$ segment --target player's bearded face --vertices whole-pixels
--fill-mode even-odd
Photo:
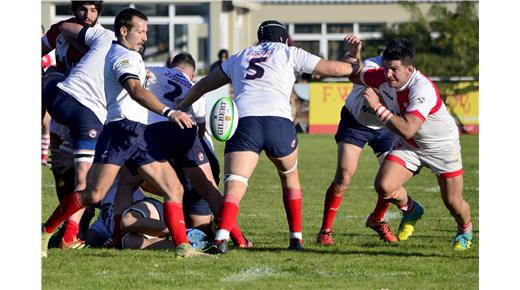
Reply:
[[[99,13],[95,5],[91,4],[85,4],[81,6],[80,6],[75,13],[75,17],[78,19],[81,24],[90,26],[90,27],[94,26],[97,22],[99,17]]]

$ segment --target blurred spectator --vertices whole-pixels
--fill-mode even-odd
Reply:
[[[221,49],[218,54],[218,58],[219,60],[213,63],[210,67],[210,71],[211,71],[220,66],[221,63],[227,59],[228,59],[229,55],[229,54],[228,50],[224,49]]]

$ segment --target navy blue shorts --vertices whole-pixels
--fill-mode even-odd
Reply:
[[[250,116],[241,118],[240,117],[237,129],[233,136],[226,142],[225,149],[225,153],[240,151],[252,151],[260,154],[262,150],[265,150],[266,154],[273,157],[284,157],[289,155],[294,152],[298,144],[297,133],[292,122],[288,119],[280,117],[264,116]]]
[[[148,144],[144,138],[146,125],[125,119],[119,121],[111,122],[105,125],[104,129],[99,138],[95,152],[94,163],[113,164],[123,166],[125,164],[132,174],[137,174],[137,168],[155,161],[162,161],[167,160],[161,150],[152,144]]]
[[[71,141],[73,149],[83,149],[94,150],[96,146],[96,143],[103,129],[103,125],[94,113],[87,107],[78,102],[75,98],[71,96],[57,87],[55,82],[50,82],[44,89],[44,97],[43,101],[46,109],[54,120],[68,128],[70,132]]]
[[[390,150],[394,141],[396,138],[395,134],[385,127],[377,130],[372,129],[361,124],[357,121],[344,106],[341,111],[341,118],[335,138],[336,143],[343,142],[355,145],[362,148],[367,144],[371,147],[376,154],[385,152]]]
[[[145,138],[149,144],[153,144],[158,148],[163,151],[164,155],[169,159],[173,159],[180,167],[196,167],[209,161],[197,133],[198,127],[195,127],[182,129],[174,123],[169,121],[164,121],[148,125],[145,131]]]

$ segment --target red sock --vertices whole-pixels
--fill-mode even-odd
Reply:
[[[113,242],[116,247],[118,247],[121,242],[122,238],[121,228],[120,228],[122,216],[121,214],[117,214],[119,215],[114,215],[113,219],[114,223],[113,232]]]
[[[51,216],[44,225],[44,230],[48,233],[53,233],[57,227],[73,214],[86,206],[81,204],[80,197],[80,192],[73,192],[73,193],[66,195],[54,211]]]
[[[302,189],[291,189],[287,188],[283,190],[283,200],[287,218],[290,232],[302,232]]]
[[[41,137],[41,160],[42,162],[46,162],[47,160],[49,150],[50,142],[50,134],[42,134]]]
[[[334,219],[338,209],[344,193],[338,186],[333,183],[332,182],[326,192],[323,215],[322,225],[321,230],[326,230],[331,231],[333,225]]]
[[[385,214],[391,205],[392,203],[378,196],[378,198],[375,209],[373,210],[372,214],[371,214],[375,221],[382,222],[384,219]]]
[[[177,246],[183,243],[189,243],[186,234],[185,222],[184,217],[182,205],[181,203],[177,203],[172,201],[167,201],[169,202],[164,202],[164,217],[166,225],[168,228],[171,236],[176,246]]]
[[[246,243],[246,240],[241,231],[237,223],[235,223],[235,224],[230,231],[230,236],[233,241],[238,245],[242,245]]]
[[[222,204],[221,214],[221,218],[217,228],[224,229],[230,232],[235,227],[237,227],[236,221],[239,211],[239,205],[240,201],[236,195],[226,194],[224,197],[224,201]]]
[[[458,230],[463,232],[466,233],[471,232],[472,230],[472,224],[471,219],[468,223],[464,224],[458,224]]]
[[[71,242],[76,238],[79,231],[79,224],[71,220],[67,220],[65,224],[65,231],[63,237],[64,241],[69,243]]]

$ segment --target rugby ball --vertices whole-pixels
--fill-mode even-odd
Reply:
[[[238,110],[236,104],[233,99],[227,96],[221,98],[213,105],[210,116],[209,120],[211,133],[212,133],[213,137],[219,141],[226,141],[232,137],[236,130],[238,123]]]

